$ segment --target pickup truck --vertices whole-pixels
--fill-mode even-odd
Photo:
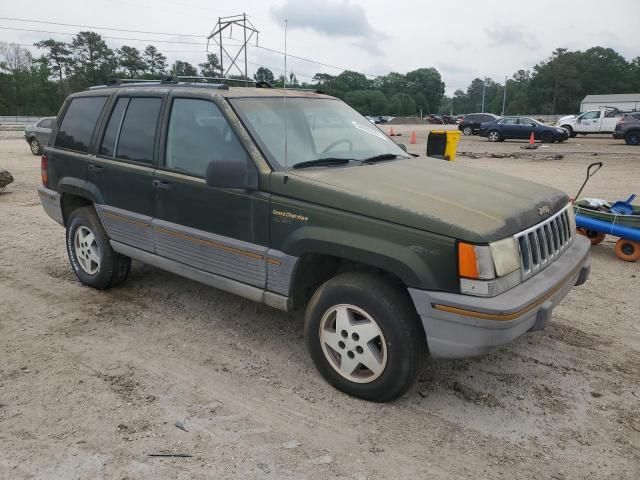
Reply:
[[[340,99],[314,92],[169,81],[97,86],[70,96],[63,105],[42,158],[40,196],[45,211],[66,229],[66,246],[71,268],[80,282],[97,289],[107,289],[125,282],[133,259],[284,311],[303,310],[305,341],[314,364],[328,382],[351,395],[381,403],[399,397],[415,382],[428,355],[434,358],[459,358],[479,355],[548,324],[553,308],[576,286],[585,282],[589,273],[589,241],[576,233],[574,211],[566,193],[534,182],[431,158],[412,156]],[[256,314],[251,321],[267,321]]]
[[[584,135],[593,133],[610,134],[614,132],[617,123],[624,117],[624,113],[616,109],[601,109],[599,110],[593,110],[584,112],[578,115],[571,115],[560,118],[556,125],[567,130],[570,137],[574,137],[578,134]]]

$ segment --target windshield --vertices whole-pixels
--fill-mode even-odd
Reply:
[[[268,98],[238,98],[230,100],[243,122],[273,167],[277,169],[283,169],[285,165],[285,118],[287,131],[287,167],[293,167],[299,163],[328,158],[363,160],[389,153],[392,158],[398,157],[409,158],[409,155],[365,118],[341,101],[332,99],[306,98],[286,98],[286,107],[283,98],[271,97]]]

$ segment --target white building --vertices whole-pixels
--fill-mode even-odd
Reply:
[[[592,95],[588,95],[581,101],[580,112],[584,112],[590,110],[596,110],[605,107],[614,107],[623,110],[640,110],[640,93],[636,94],[614,94]]]

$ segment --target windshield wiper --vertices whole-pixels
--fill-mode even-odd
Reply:
[[[322,158],[301,162],[296,164],[291,168],[298,169],[319,166],[329,166],[346,164],[354,160],[354,159],[345,158],[329,157],[326,158]]]
[[[400,155],[389,153],[384,153],[386,154],[381,154],[370,157],[362,160],[363,163],[374,163],[382,161],[392,160],[398,158]]]

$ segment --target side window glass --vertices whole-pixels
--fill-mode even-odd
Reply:
[[[585,119],[596,119],[600,117],[600,112],[598,111],[592,111],[584,114],[582,117],[583,121]]]
[[[128,104],[117,141],[116,150],[116,157],[121,159],[147,163],[151,163],[153,159],[153,155],[155,140],[155,136],[159,113],[162,102],[162,98],[131,98]]]
[[[42,128],[52,128],[54,119],[48,119],[44,121],[42,126],[44,127]]]
[[[108,97],[79,97],[72,100],[65,114],[55,139],[55,146],[87,153],[92,134],[98,119]]]
[[[168,128],[165,166],[169,169],[201,177],[205,176],[208,165],[213,161],[236,161],[248,164],[249,157],[219,109],[214,103],[206,100],[177,98],[173,101]]]
[[[126,108],[129,102],[129,98],[119,98],[115,106],[112,111],[107,127],[105,131],[99,153],[105,155],[114,157],[118,136]]]

